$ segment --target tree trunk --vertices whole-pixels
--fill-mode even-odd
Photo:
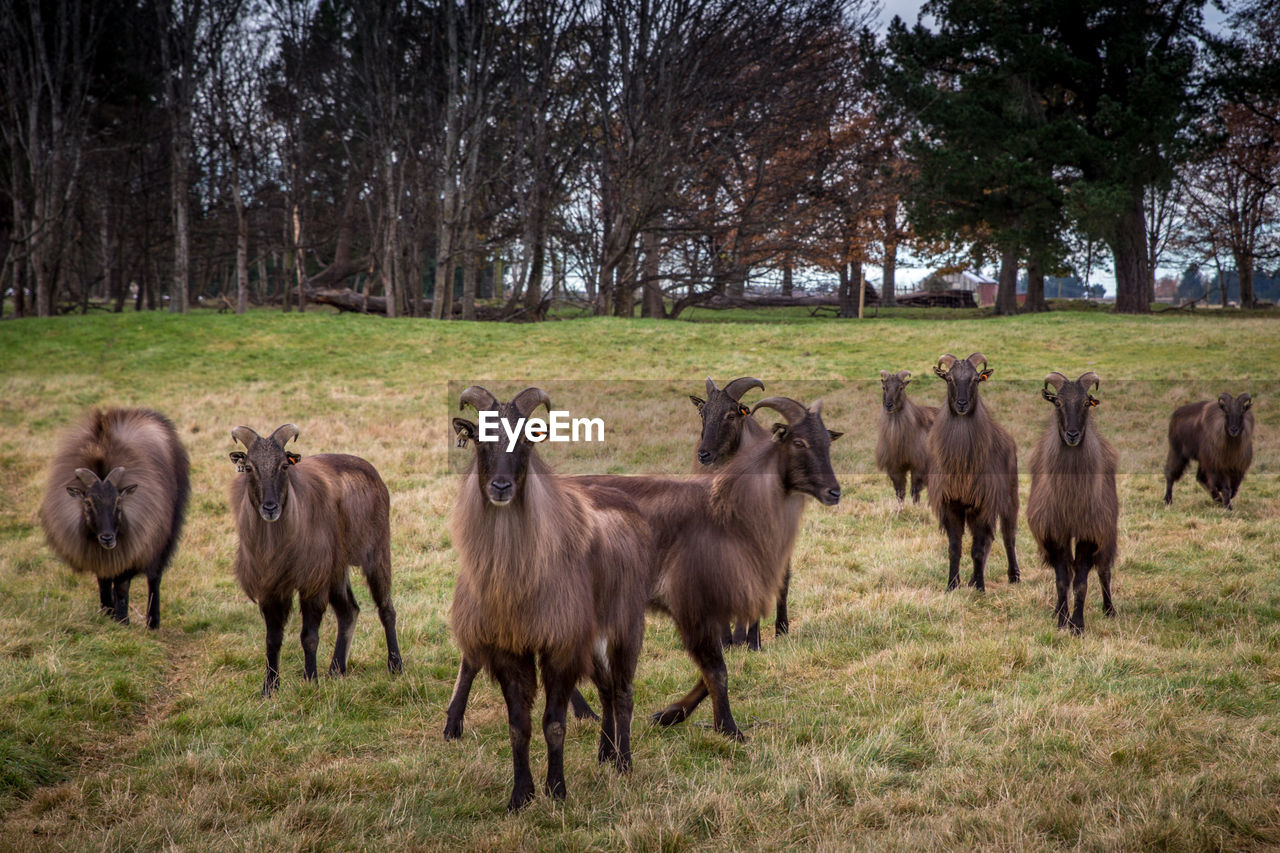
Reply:
[[[611,301],[613,290],[614,267],[606,264],[602,264],[598,273],[599,278],[596,286],[595,303],[595,314],[599,316],[605,316],[610,313]]]
[[[643,258],[642,285],[643,299],[641,317],[662,318],[666,315],[660,277],[660,238],[656,231],[650,230],[645,232],[642,238]]]
[[[864,314],[866,290],[865,281],[863,273],[863,267],[861,263],[857,263],[853,265],[854,272],[853,279],[853,285],[857,290],[858,295],[857,306],[857,315],[858,319],[862,319]]]
[[[247,312],[249,289],[248,256],[248,244],[249,238],[248,219],[241,193],[238,157],[233,159],[232,168],[232,192],[237,225],[236,260],[236,295],[235,314],[243,314]]]
[[[617,273],[615,277],[615,283],[614,312],[616,316],[629,318],[633,316],[634,310],[636,283],[636,259],[634,246],[629,245],[617,266]]]
[[[1254,267],[1255,260],[1251,253],[1242,253],[1234,255],[1239,283],[1240,299],[1239,304],[1242,309],[1253,309],[1255,301],[1253,285]]]
[[[174,249],[169,309],[171,313],[186,313],[188,309],[188,297],[190,286],[190,239],[188,197],[189,190],[188,175],[190,148],[186,126],[189,119],[179,117],[180,108],[175,107],[175,120],[179,126],[174,131],[175,136],[171,149],[171,196]]]
[[[542,298],[542,283],[544,275],[547,233],[543,223],[540,210],[536,210],[528,229],[528,239],[532,240],[522,300],[524,308],[534,311],[540,303]]]
[[[840,318],[850,318],[856,316],[856,306],[853,299],[852,288],[852,278],[850,264],[842,263],[839,268],[839,301],[840,305],[839,314]]]
[[[896,198],[890,201],[885,210],[884,219],[886,238],[884,242],[884,258],[882,266],[882,283],[880,297],[880,306],[896,306],[896,257],[898,248],[897,227],[898,204]]]
[[[793,262],[788,258],[783,265],[783,276],[781,288],[781,292],[784,297],[791,297],[793,294]]]
[[[994,309],[995,315],[1006,316],[1016,315],[1017,311],[1016,289],[1018,266],[1018,254],[1016,245],[1006,245],[1001,252],[1001,263],[997,293]]]
[[[1216,246],[1214,252],[1214,262],[1217,275],[1217,282],[1220,295],[1220,304],[1222,308],[1228,308],[1228,294],[1229,290],[1218,254]]]
[[[286,223],[285,232],[286,247],[282,257],[281,284],[280,292],[282,307],[282,312],[288,313],[291,309],[291,282],[294,276],[294,269],[296,261],[295,251],[291,244],[291,229]]]
[[[1109,243],[1114,256],[1116,279],[1116,296],[1115,311],[1119,313],[1140,314],[1150,313],[1150,304],[1147,300],[1148,283],[1151,279],[1151,272],[1147,267],[1146,221],[1144,211],[1143,193],[1140,187],[1132,196],[1128,207],[1121,215],[1114,227]]]
[[[1024,310],[1033,313],[1046,312],[1048,308],[1045,298],[1044,289],[1045,276],[1043,266],[1038,257],[1033,254],[1030,258],[1027,265],[1028,285]]]
[[[448,105],[447,127],[443,161],[444,166],[443,187],[437,232],[436,272],[434,284],[431,317],[435,319],[450,319],[452,314],[454,270],[455,237],[457,233],[459,209],[459,192],[455,168],[460,138],[458,107],[455,95],[451,95]],[[450,61],[451,74],[456,76],[456,54],[451,52]],[[452,76],[450,86],[457,85]],[[450,32],[451,46],[455,36]]]
[[[104,193],[100,193],[95,201],[100,205],[101,225],[100,246],[106,297],[110,301],[114,314],[123,312],[124,294],[123,274],[120,268],[118,248],[120,237],[111,216],[112,208]]]
[[[462,260],[463,270],[462,309],[462,319],[474,321],[476,317],[476,296],[479,273],[479,260],[476,233],[469,227],[464,237],[465,246]]]

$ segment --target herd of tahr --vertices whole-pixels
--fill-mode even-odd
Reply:
[[[502,687],[513,746],[514,780],[509,809],[519,809],[535,796],[528,754],[539,673],[547,696],[542,726],[547,745],[546,793],[564,798],[563,748],[567,710],[594,717],[576,685],[590,677],[601,699],[598,760],[629,769],[634,677],[648,609],[669,614],[698,673],[688,693],[651,716],[660,725],[679,724],[709,695],[717,732],[743,740],[730,709],[723,644],[741,642],[759,648],[759,619],[775,607],[777,634],[787,633],[790,561],[807,495],[832,506],[842,495],[830,461],[830,443],[841,436],[823,425],[821,406],[775,395],[745,406],[741,397],[764,383],[748,376],[718,387],[708,378],[705,397],[692,397],[702,420],[697,473],[687,477],[555,475],[525,435],[512,442],[479,441],[475,422],[455,417],[451,426],[459,446],[474,445],[474,460],[461,481],[450,524],[460,564],[450,619],[463,658],[446,719],[445,737],[459,737],[471,680],[486,668]],[[331,606],[339,623],[329,674],[344,674],[359,608],[347,577],[350,565],[362,568],[385,633],[389,671],[402,669],[391,595],[389,495],[376,469],[359,457],[341,454],[300,455],[285,449],[300,429],[287,423],[264,437],[245,425],[236,427],[231,506],[239,536],[234,571],[247,596],[258,604],[266,627],[265,697],[277,690],[283,630],[298,596],[306,679],[315,679],[320,620]],[[146,408],[90,411],[58,444],[40,514],[49,545],[72,569],[97,576],[102,611],[127,623],[130,579],[147,578],[146,625],[159,626],[160,581],[180,534],[190,488],[187,453],[168,419]],[[918,406],[904,394],[911,373],[883,371],[877,462],[904,501],[908,483],[917,502],[923,489],[948,541],[948,589],[958,587],[964,529],[971,531],[972,586],[983,590],[985,563],[999,524],[1011,583],[1020,580],[1014,537],[1019,506],[1016,445],[984,405],[978,389],[993,374],[981,352],[962,359],[945,353],[932,368],[947,388],[943,406]],[[1073,379],[1054,371],[1041,390],[1053,413],[1030,454],[1031,485],[1026,517],[1045,563],[1056,572],[1058,627],[1081,633],[1088,574],[1096,569],[1106,615],[1114,615],[1110,584],[1117,539],[1116,452],[1089,419],[1100,380],[1092,371]],[[1216,401],[1189,402],[1173,411],[1169,424],[1165,501],[1190,461],[1213,499],[1229,509],[1252,460],[1251,396],[1222,393]],[[545,391],[531,386],[505,402],[474,385],[461,393],[461,405],[516,421],[551,403]],[[753,415],[769,408],[781,419],[766,429]]]

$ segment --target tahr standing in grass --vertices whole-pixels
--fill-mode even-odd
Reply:
[[[933,370],[946,384],[948,397],[936,416],[927,441],[930,456],[929,503],[948,537],[948,590],[957,588],[963,536],[966,523],[972,533],[973,574],[968,585],[985,590],[984,574],[996,524],[1000,523],[1008,565],[1008,581],[1015,584],[1020,578],[1015,551],[1018,493],[1016,446],[1011,436],[992,419],[979,395],[979,385],[993,374],[983,353],[975,352],[963,361],[948,353],[941,356]]]
[[[1171,505],[1173,485],[1182,475],[1190,461],[1195,460],[1197,464],[1196,480],[1209,492],[1212,499],[1228,509],[1251,465],[1253,452],[1252,437],[1254,426],[1251,394],[1245,393],[1236,396],[1223,392],[1215,403],[1201,401],[1178,407],[1171,416],[1168,432],[1169,449],[1165,467],[1166,484],[1165,503]]]
[[[297,426],[285,423],[264,439],[248,426],[235,427],[231,435],[248,449],[229,454],[239,472],[231,484],[231,506],[239,536],[234,572],[246,594],[259,605],[266,627],[266,672],[261,695],[270,696],[279,686],[279,654],[295,591],[300,598],[305,679],[316,680],[319,627],[327,607],[332,606],[339,624],[329,675],[345,674],[359,608],[349,583],[348,566],[360,565],[369,585],[386,638],[389,672],[400,673],[402,665],[396,630],[396,614],[390,598],[391,569],[388,491],[374,467],[362,458],[344,454],[323,454],[304,458],[283,448],[300,434]]]
[[[1117,552],[1118,502],[1115,479],[1119,454],[1091,423],[1090,414],[1099,402],[1089,391],[1099,388],[1098,374],[1088,371],[1073,381],[1055,371],[1045,378],[1041,395],[1055,407],[1042,436],[1033,449],[1030,457],[1031,483],[1027,512],[1028,524],[1044,559],[1055,571],[1057,592],[1055,611],[1059,628],[1068,627],[1077,635],[1084,630],[1083,612],[1089,570],[1095,567],[1102,590],[1104,613],[1109,616],[1116,614],[1111,595],[1111,575]],[[1074,589],[1074,610],[1068,619],[1068,590]]]
[[[66,433],[58,443],[40,516],[50,548],[74,570],[97,576],[101,610],[121,623],[129,623],[129,586],[134,575],[143,574],[149,583],[145,625],[153,630],[159,627],[159,597],[161,577],[172,557],[181,531],[190,489],[188,457],[170,420],[148,409],[94,409],[81,423]]]

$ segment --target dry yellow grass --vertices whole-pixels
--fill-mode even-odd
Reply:
[[[0,849],[776,849],[1270,848],[1280,844],[1280,484],[1276,477],[1277,321],[1236,316],[1131,318],[1070,314],[997,320],[679,324],[601,319],[515,327],[258,313],[247,317],[133,315],[0,323],[0,590]],[[478,680],[463,740],[447,745],[439,734],[457,660],[446,621],[455,568],[446,526],[457,477],[447,427],[461,382],[481,381],[503,396],[537,381],[565,408],[606,418],[608,446],[545,447],[558,470],[679,473],[688,469],[697,418],[687,399],[708,375],[759,375],[772,393],[824,400],[827,425],[845,431],[833,457],[847,497],[834,510],[811,505],[795,558],[791,636],[776,641],[766,620],[764,653],[729,652],[732,697],[750,741],[731,745],[710,730],[707,711],[671,731],[636,723],[634,772],[624,779],[595,764],[594,729],[574,723],[566,750],[569,799],[561,806],[541,797],[522,815],[503,815],[510,770],[505,714],[496,688]],[[994,549],[987,593],[945,592],[945,540],[923,506],[899,507],[872,462],[879,369],[913,369],[916,400],[938,402],[942,386],[927,370],[943,350],[962,356],[980,348],[997,371],[983,393],[1024,454],[1049,413],[1037,392],[1045,372],[1096,370],[1103,378],[1096,423],[1121,450],[1121,552],[1114,585],[1119,618],[1106,621],[1094,589],[1082,639],[1053,629],[1052,584],[1023,522],[1018,536],[1025,583],[1003,582],[1004,556]],[[285,643],[281,694],[260,701],[263,623],[229,575],[235,535],[227,507],[232,425],[270,429],[286,420],[300,424],[299,452],[345,451],[368,457],[392,489],[394,582],[406,671],[394,680],[384,672],[381,634],[364,589],[349,678],[304,685],[294,617]],[[55,563],[34,518],[56,431],[93,404],[153,406],[173,418],[192,456],[193,493],[186,536],[166,580],[160,632],[114,626],[96,615],[93,584]],[[1225,389],[1252,391],[1257,401],[1256,461],[1231,514],[1214,507],[1190,475],[1176,487],[1174,507],[1162,506],[1164,427],[1173,405]],[[694,674],[666,620],[651,616],[637,682],[637,711],[654,710],[688,687]],[[322,628],[322,656],[332,643],[332,619]]]

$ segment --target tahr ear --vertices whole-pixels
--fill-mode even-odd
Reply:
[[[843,432],[835,431],[828,430],[829,438],[833,442],[838,439],[844,434]]]
[[[85,495],[84,489],[73,485],[66,486],[67,493],[74,498],[83,499]]]
[[[694,395],[689,395],[689,398],[700,414],[705,404],[705,400]]]
[[[466,447],[468,441],[477,441],[477,429],[474,423],[464,418],[454,417],[452,420],[452,424],[455,434],[455,442],[457,447],[462,448]]]
[[[774,423],[771,428],[772,441],[781,441],[786,437],[788,430],[788,425],[784,423]]]
[[[750,409],[745,405],[739,404],[738,408],[738,412],[740,416],[744,417],[748,417],[750,414]]]
[[[286,451],[286,456],[290,465],[293,465],[298,463],[302,457],[298,454],[293,452]]]
[[[1099,401],[1094,397],[1092,395],[1088,395],[1088,402],[1091,407],[1096,407],[1099,405]]]
[[[238,473],[242,473],[246,471],[245,463],[247,459],[247,454],[244,452],[237,451],[229,453],[229,457],[236,465],[236,469]]]
[[[987,368],[978,373],[979,381],[986,381],[992,374],[994,370],[990,368]]]
[[[118,490],[118,494],[122,496],[132,494],[137,488],[137,484],[133,483],[125,486]]]
[[[1042,396],[1045,400],[1056,404],[1058,399],[1058,395],[1046,386],[1041,391]]]

